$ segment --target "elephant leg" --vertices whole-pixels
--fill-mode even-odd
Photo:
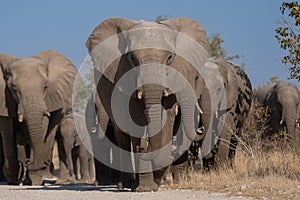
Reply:
[[[89,153],[87,149],[85,148],[83,144],[82,143],[79,147],[79,153],[80,167],[80,171],[81,177],[80,181],[86,183],[92,182],[91,181],[91,179],[89,171]]]
[[[69,174],[68,181],[69,182],[74,182],[75,180],[74,165],[73,161],[72,154],[73,145],[68,141],[64,140],[64,146],[66,150],[67,164]],[[75,164],[76,166],[76,163]]]
[[[91,182],[95,182],[95,165],[93,156],[90,152],[86,152],[88,153],[88,169],[90,180]]]
[[[23,161],[22,159],[21,162],[25,164],[26,167],[27,163],[30,163],[30,159],[32,151],[31,150],[31,146],[30,144],[26,144],[23,146],[18,147],[18,155],[19,159],[21,158],[25,160]],[[26,173],[23,178],[23,185],[32,185],[32,183],[30,179],[28,171],[26,171]],[[25,155],[22,155],[23,154]]]
[[[3,172],[4,160],[3,147],[1,133],[0,136],[0,182],[6,182],[6,177],[5,177]]]
[[[129,171],[133,171],[131,157],[127,155],[131,155],[131,140],[130,136],[123,132],[117,128],[114,128],[114,131],[116,136],[117,142],[119,145],[120,149],[119,154],[119,158],[116,159],[120,161],[120,176],[118,184],[118,188],[121,189],[124,187],[131,187],[133,180],[133,173],[127,172]]]
[[[158,190],[158,186],[159,185],[154,182],[154,176],[152,170],[152,164],[150,160],[143,160],[140,155],[137,154],[137,149],[136,147],[138,146],[143,148],[143,143],[147,143],[142,141],[144,139],[137,139],[135,140],[137,141],[133,142],[135,155],[134,156],[135,161],[136,179],[134,183],[131,188],[133,192],[139,192],[156,191]]]
[[[16,140],[15,136],[13,132],[13,123],[11,119],[7,117],[0,117],[1,123],[1,131],[3,143],[4,164],[4,173],[7,179],[7,183],[9,184],[16,185],[20,184],[22,174],[20,174],[21,172],[19,162],[17,159],[17,147]]]
[[[163,155],[164,153],[162,152],[158,153],[162,155],[157,155],[153,160],[145,159],[142,154],[147,152],[141,152],[136,148],[137,146],[141,149],[147,149],[147,142],[145,138],[141,138],[139,143],[135,144],[137,142],[133,143],[134,147],[134,152],[142,153],[140,154],[142,155],[137,155],[136,154],[135,159],[137,174],[137,180],[134,185],[133,184],[132,190],[138,192],[142,192],[157,191],[163,175],[165,171],[166,168],[164,164],[166,162],[167,158]],[[153,138],[156,137],[161,137],[158,133],[157,136],[153,136]],[[162,164],[162,166],[158,165]]]
[[[161,131],[150,138],[151,142],[151,147],[150,145],[151,152],[158,152],[155,156],[149,160],[144,160],[143,156],[137,158],[137,162],[139,163],[138,168],[140,170],[138,176],[138,187],[134,190],[138,192],[153,191],[157,191],[160,184],[163,176],[168,166],[172,163],[171,156],[171,147],[173,135],[173,127],[175,119],[175,107],[167,110],[167,116],[165,124]],[[143,149],[148,149],[146,139],[142,138],[139,146]],[[138,145],[133,145],[136,146]],[[139,150],[134,150],[137,151]]]
[[[52,161],[53,152],[55,140],[56,135],[57,125],[50,130],[49,131],[45,140],[44,146],[45,150],[43,151],[45,152],[44,159],[47,162],[44,168],[38,170],[28,169],[30,180],[31,178],[32,184],[33,185],[40,185],[46,183],[44,182],[54,183],[57,179],[51,172],[50,168]],[[33,156],[35,156],[34,154],[33,152]]]
[[[175,121],[175,105],[173,105],[171,109],[167,109],[167,118],[165,124],[165,126],[163,127],[161,136],[157,135],[161,141],[161,145],[163,146],[154,146],[153,151],[161,150],[158,155],[152,162],[153,168],[154,182],[158,185],[160,185],[163,176],[168,166],[171,165],[172,161],[172,157],[171,152],[173,136],[173,129]],[[186,158],[186,163],[187,161],[187,156]]]
[[[236,135],[236,128],[232,126],[234,124],[232,120],[231,119],[227,119],[223,127],[222,133],[220,139],[219,137],[218,149],[217,153],[215,156],[215,163],[217,168],[223,166],[225,166],[232,167],[232,163],[231,163],[229,158],[230,152],[230,146],[231,148],[233,144],[231,144],[232,140],[232,135],[233,137],[235,133]]]
[[[59,175],[59,181],[56,183],[64,183],[67,178],[68,170],[67,155],[64,147],[63,140],[62,136],[59,134],[58,133],[57,140],[58,155],[59,159],[59,172],[58,177]]]
[[[176,161],[172,163],[172,173],[173,183],[177,184],[181,182],[183,180],[187,179],[188,165],[188,151],[187,151],[183,153]]]

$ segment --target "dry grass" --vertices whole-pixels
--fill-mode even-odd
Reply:
[[[274,152],[263,153],[256,160],[247,156],[240,150],[237,152],[235,164],[237,166],[233,169],[226,169],[224,168],[217,171],[212,171],[208,173],[195,172],[191,171],[188,180],[183,181],[179,184],[173,184],[165,185],[166,188],[179,189],[183,189],[204,190],[212,192],[219,192],[226,193],[231,196],[240,196],[251,197],[259,199],[300,199],[300,159],[291,153],[285,153],[276,151]]]
[[[189,178],[187,178],[179,184],[173,184],[163,185],[167,188],[180,189],[204,190],[212,192],[220,192],[225,193],[231,196],[239,196],[252,197],[256,199],[300,199],[300,155],[295,153],[280,137],[272,138],[268,140],[262,140],[261,135],[263,131],[267,130],[267,124],[269,115],[268,110],[261,107],[251,108],[250,117],[243,132],[243,137],[239,138],[239,147],[238,145],[235,161],[235,166],[233,169],[221,168],[217,171],[211,170],[209,173],[190,171]]]

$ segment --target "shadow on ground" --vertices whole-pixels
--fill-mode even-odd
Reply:
[[[37,191],[47,190],[50,191],[60,190],[79,191],[90,191],[109,192],[131,192],[131,190],[126,188],[119,191],[116,185],[114,185],[96,186],[92,184],[69,184],[67,185],[55,185],[35,186],[16,186],[11,189],[12,190],[18,190]],[[5,186],[5,185],[9,186],[6,183],[2,182],[0,182],[0,186]]]

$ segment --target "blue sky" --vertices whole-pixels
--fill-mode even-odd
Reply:
[[[93,29],[102,21],[107,18],[114,17],[123,17],[136,20],[140,19],[149,20],[153,20],[160,15],[169,15],[171,18],[176,17],[188,17],[197,20],[206,30],[208,35],[219,33],[224,40],[223,46],[229,55],[233,55],[238,54],[243,56],[242,58],[233,62],[246,64],[247,71],[254,87],[264,84],[268,81],[270,76],[277,76],[282,80],[287,80],[288,72],[286,68],[281,64],[280,60],[284,53],[280,48],[274,36],[274,31],[278,25],[278,21],[281,16],[279,11],[282,1],[278,0],[267,1],[257,0],[248,1],[242,0],[200,0],[192,0],[186,1],[180,0],[137,0],[119,1],[113,0],[101,1],[97,0],[81,1],[61,1],[56,0],[48,1],[28,0],[26,1],[9,0],[1,1],[0,22],[1,27],[0,36],[0,52],[10,54],[19,57],[33,55],[41,51],[48,49],[54,49],[59,51],[69,58],[76,66],[80,66],[81,61],[86,57],[87,53],[85,46],[85,42]],[[298,82],[291,80],[299,86]]]

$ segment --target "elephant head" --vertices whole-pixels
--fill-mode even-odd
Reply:
[[[51,149],[46,149],[45,144],[49,132],[48,127],[52,112],[62,113],[71,108],[73,83],[77,72],[76,68],[71,63],[71,62],[59,53],[52,50],[47,50],[33,56],[22,58],[15,58],[8,55],[1,55],[0,59],[0,63],[6,83],[18,107],[17,109],[18,119],[21,123],[24,121],[28,129],[34,156],[33,164],[29,166],[34,170],[37,170],[43,168],[51,158]],[[7,58],[9,58],[9,62],[7,62]]]
[[[276,97],[274,98],[277,98],[278,108],[281,109],[281,113],[280,120],[279,124],[281,125],[285,124],[287,131],[288,134],[292,137],[291,142],[292,143],[296,142],[294,141],[299,141],[299,127],[300,99],[300,95],[297,87],[295,84],[283,82],[278,82],[275,87],[274,89],[276,92]],[[300,145],[298,144],[300,143],[296,144],[294,145]]]
[[[96,78],[100,85],[103,79],[111,84],[105,84],[106,88],[100,88],[98,92],[108,114],[112,117],[111,103],[107,96],[111,97],[112,92],[106,92],[112,90],[121,77],[132,69],[137,68],[136,76],[134,86],[137,90],[137,98],[143,99],[144,105],[146,122],[148,130],[147,131],[150,136],[150,149],[155,150],[161,148],[162,144],[160,134],[153,136],[157,131],[162,129],[163,124],[162,99],[174,93],[181,108],[181,112],[184,129],[188,137],[192,140],[196,137],[195,127],[197,126],[194,120],[196,103],[193,98],[190,98],[189,87],[196,91],[196,82],[199,78],[199,74],[196,68],[203,65],[205,60],[208,56],[209,49],[205,31],[196,21],[185,18],[177,18],[159,23],[154,22],[134,21],[118,18],[113,18],[106,20],[96,27],[86,42],[87,47],[98,72],[102,75],[100,80]],[[188,38],[191,43],[193,42],[200,46],[203,53],[196,52],[194,45],[185,44],[182,35]],[[172,69],[178,72],[186,79],[188,84],[180,82],[176,83],[178,77],[171,73]],[[118,90],[123,91],[126,89],[123,83]],[[169,88],[170,82],[179,87]],[[192,60],[185,60],[184,54]],[[130,96],[135,92],[131,91]],[[196,62],[198,66],[193,66]]]

